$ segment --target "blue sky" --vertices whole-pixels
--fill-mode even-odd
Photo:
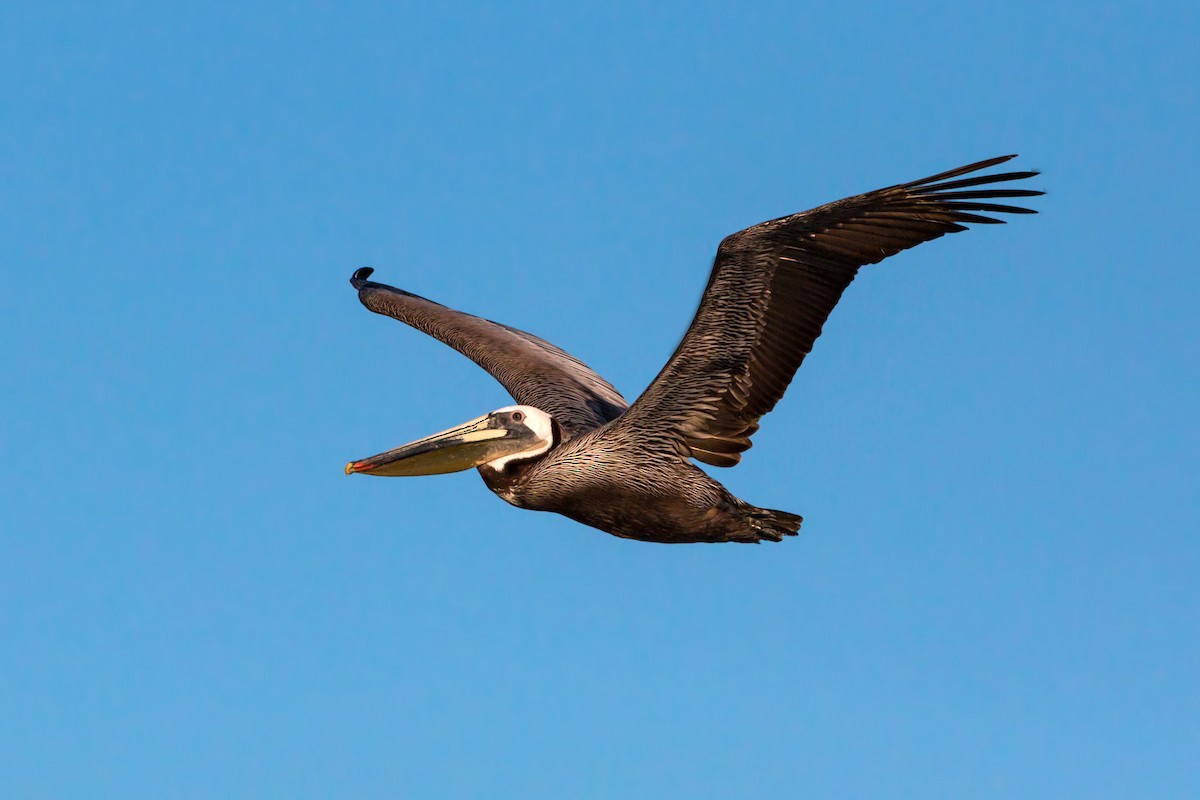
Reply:
[[[1200,16],[1191,4],[877,4],[699,4],[441,5],[435,10],[374,3],[211,6],[17,2],[0,11],[0,358],[9,381],[0,401],[0,795],[19,798],[484,797],[1193,797],[1200,794],[1200,546],[1197,225]],[[644,545],[503,504],[471,473],[419,480],[345,479],[342,464],[510,403],[494,380],[440,344],[361,308],[346,281],[356,266],[375,266],[377,279],[534,332],[568,348],[633,398],[662,366],[689,321],[721,236],[765,219],[1010,151],[1043,173],[1039,216],[943,239],[863,272],[741,466],[719,477],[747,501],[805,515],[801,537],[765,547]]]

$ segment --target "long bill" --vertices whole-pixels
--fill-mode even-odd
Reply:
[[[503,426],[491,415],[485,415],[456,427],[413,442],[380,454],[348,463],[345,468],[346,475],[361,473],[380,476],[413,476],[443,474],[465,470],[530,448],[530,441],[518,432]]]

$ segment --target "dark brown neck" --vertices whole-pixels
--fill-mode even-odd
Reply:
[[[554,452],[562,440],[562,430],[557,421],[551,420],[552,430],[551,444],[546,451],[525,457],[517,456],[510,458],[501,470],[488,464],[479,465],[478,470],[486,485],[494,492],[510,502],[513,502],[513,489],[523,481],[531,469]]]

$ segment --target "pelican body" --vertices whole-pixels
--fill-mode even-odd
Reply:
[[[1036,213],[1028,208],[994,203],[996,199],[1037,196],[1043,192],[1006,185],[1038,175],[1033,170],[967,176],[1016,157],[1001,156],[915,181],[885,188],[763,223],[724,238],[694,319],[672,357],[632,406],[603,378],[560,348],[523,331],[454,310],[408,292],[368,280],[374,270],[362,267],[350,279],[367,309],[396,318],[458,350],[498,379],[518,402],[448,430],[346,465],[346,472],[388,476],[430,475],[477,468],[486,485],[502,499],[520,508],[555,512],[620,537],[662,543],[779,541],[799,531],[802,516],[747,504],[694,464],[693,459],[719,468],[737,465],[761,419],[779,401],[841,295],[862,266],[975,223],[1003,223],[987,213]]]

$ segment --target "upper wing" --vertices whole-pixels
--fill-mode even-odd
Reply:
[[[971,212],[1037,213],[1029,209],[980,201],[1040,195],[1038,190],[975,187],[1037,176],[1035,171],[1001,173],[954,180],[958,176],[990,167],[1016,157],[1011,155],[986,160],[923,179],[848,198],[804,212],[763,223],[727,237],[719,247],[710,279],[692,324],[666,366],[616,425],[639,425],[673,437],[681,453],[715,466],[735,466],[758,427],[758,420],[775,406],[822,330],[822,326],[861,265],[876,263],[898,252],[949,233],[967,229],[960,223],[999,223],[1003,221]]]
[[[620,415],[629,406],[617,390],[584,364],[559,348],[528,333],[458,311],[396,288],[369,281],[372,268],[361,268],[354,273],[350,283],[359,291],[360,301],[371,311],[393,317],[447,344],[472,360],[498,380],[518,403],[534,406],[550,414],[569,436],[594,428]]]

